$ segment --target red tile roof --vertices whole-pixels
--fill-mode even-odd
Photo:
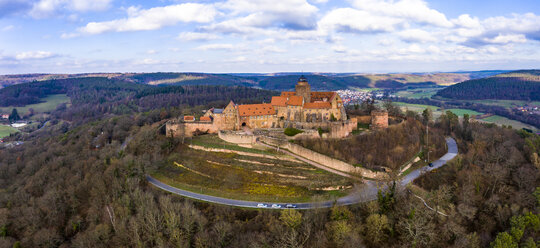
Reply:
[[[184,116],[184,121],[194,121],[195,119],[195,117],[193,116]]]
[[[273,115],[277,114],[273,107],[272,104],[264,103],[266,104],[256,104],[242,105],[238,105],[238,112],[240,116],[254,116],[269,115]]]
[[[303,102],[303,97],[299,96],[290,96],[288,102],[287,100],[287,105],[300,106],[302,106]]]
[[[273,96],[271,101],[271,105],[276,106],[286,106],[287,98],[282,96]]]
[[[332,108],[332,107],[330,102],[313,102],[311,103],[305,103],[303,107],[306,109],[317,109],[328,108]]]
[[[311,101],[313,102],[320,101],[324,101],[325,97],[326,99],[326,101],[330,101],[335,97],[337,93],[335,92],[311,92]]]
[[[202,116],[201,118],[200,116],[200,121],[203,122],[210,122],[213,120],[208,116]]]
[[[281,92],[281,96],[284,97],[288,97],[293,96],[297,93],[293,92],[289,92],[285,91],[283,92]]]

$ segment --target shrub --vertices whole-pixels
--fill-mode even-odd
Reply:
[[[295,136],[296,134],[303,133],[303,131],[295,128],[289,128],[291,127],[284,129],[284,134],[288,136]]]

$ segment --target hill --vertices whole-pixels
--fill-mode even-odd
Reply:
[[[430,73],[419,73],[377,74],[331,73],[302,73],[298,72],[282,73],[240,73],[222,74],[178,72],[132,73],[95,73],[73,74],[31,74],[9,75],[0,75],[0,89],[12,85],[31,82],[37,82],[58,79],[86,78],[90,77],[95,78],[99,77],[155,86],[172,85],[210,85],[241,86],[277,90],[288,90],[293,89],[298,77],[303,74],[308,78],[314,90],[335,90],[353,88],[364,88],[405,89],[427,87],[447,86],[467,80],[494,75],[503,71],[479,71],[474,72]]]
[[[540,100],[540,70],[524,70],[505,73],[481,79],[468,80],[458,84],[453,85],[437,92],[436,96],[453,99],[466,100],[496,99],[499,100],[517,100],[536,101]]]

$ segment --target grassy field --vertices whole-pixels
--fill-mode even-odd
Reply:
[[[476,115],[480,115],[484,114],[473,110],[465,109],[448,109],[444,111],[448,111],[447,110],[457,115],[460,117],[463,117],[464,114],[468,114],[469,116]]]
[[[69,97],[67,95],[63,94],[60,94],[56,95],[51,95],[46,97],[42,99],[44,102],[36,104],[27,105],[23,107],[15,107],[21,116],[26,114],[30,108],[34,109],[35,113],[42,113],[51,111],[55,109],[59,104],[64,103],[69,103],[70,101]],[[0,107],[0,113],[11,113],[14,107]]]
[[[438,118],[442,113],[443,112],[439,107],[431,105],[413,104],[406,103],[402,102],[394,102],[394,104],[401,107],[403,111],[409,110],[421,113],[427,108],[431,108],[433,112],[433,117]],[[450,111],[455,114],[461,117],[465,114],[469,114],[470,116],[475,115],[481,115],[482,113],[473,110],[465,109],[447,109],[443,111]]]
[[[540,130],[530,125],[517,121],[506,118],[501,116],[495,115],[479,120],[490,123],[494,123],[498,125],[509,125],[516,129],[527,128],[532,130],[536,132]]]
[[[2,138],[8,136],[12,133],[14,133],[18,132],[18,130],[10,126],[4,125],[0,125],[0,138]]]
[[[306,202],[314,199],[327,200],[346,195],[353,183],[348,179],[313,167],[307,164],[280,159],[280,157],[266,158],[240,155],[232,153],[226,153],[208,152],[186,148],[168,158],[169,162],[150,174],[156,178],[175,187],[195,192],[241,200],[283,202]],[[218,142],[213,140],[212,136],[202,138],[206,143]],[[256,150],[255,148],[245,148]]]
[[[395,94],[400,97],[411,98],[415,99],[426,98],[430,98],[441,88],[419,88],[419,89],[400,91]]]

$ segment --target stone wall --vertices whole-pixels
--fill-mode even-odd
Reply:
[[[219,138],[220,138],[225,141],[232,143],[239,144],[251,144],[256,142],[256,137],[253,135],[234,133],[236,132],[220,131],[218,133]]]
[[[351,118],[350,120],[334,123],[331,124],[329,136],[331,138],[343,138],[348,136],[352,131],[357,129],[357,119],[355,118]]]
[[[281,147],[287,149],[291,152],[310,160],[316,162],[325,166],[331,168],[341,171],[353,174],[360,175],[364,177],[376,179],[382,179],[387,177],[387,174],[382,172],[375,172],[364,168],[358,167],[353,166],[347,163],[330,157],[316,152],[296,144],[291,143],[287,143],[286,145]]]
[[[372,117],[369,115],[365,115],[363,116],[355,116],[355,119],[356,117],[358,123],[367,124],[371,124]]]
[[[364,177],[378,179],[383,179],[388,176],[385,172],[375,172],[364,168],[356,167],[347,163],[316,152],[296,144],[295,144],[275,138],[264,136],[257,138],[264,143],[286,149],[295,154],[330,168],[349,173],[363,176]]]
[[[166,125],[166,135],[168,136],[177,137],[182,136],[189,137],[193,136],[193,133],[198,130],[202,132],[214,133],[218,133],[218,128],[214,124],[210,122],[192,122],[188,123],[173,121],[169,121]]]

